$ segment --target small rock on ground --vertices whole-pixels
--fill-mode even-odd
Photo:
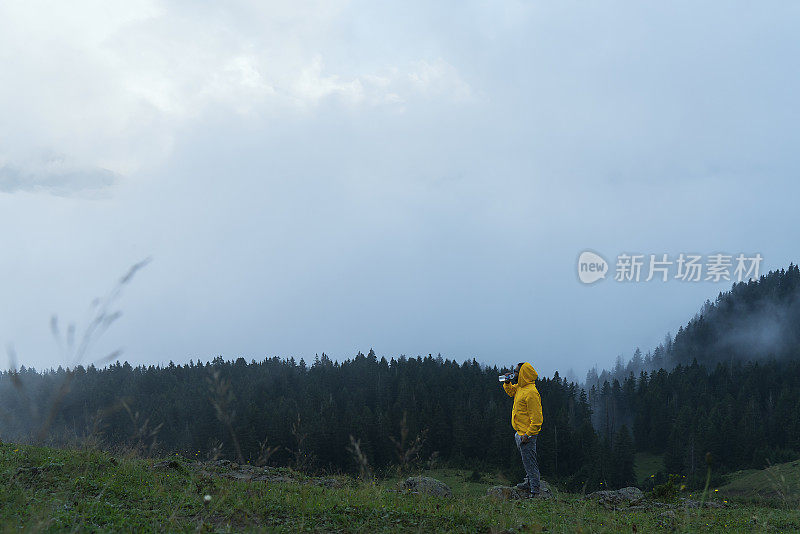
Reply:
[[[174,460],[165,460],[152,465],[153,469],[171,469],[182,470],[182,466],[178,461]]]
[[[527,492],[514,487],[504,486],[493,486],[487,489],[487,497],[497,500],[514,500],[528,498]],[[540,482],[540,490],[538,498],[543,498],[547,499],[552,497],[552,493],[547,483],[543,479]]]
[[[452,497],[452,490],[444,483],[436,479],[429,477],[420,476],[416,477],[410,477],[400,484],[401,489],[411,493],[424,494],[445,497]]]
[[[627,487],[617,490],[606,490],[594,492],[587,495],[585,499],[596,499],[600,505],[606,508],[616,508],[623,504],[628,506],[640,504],[644,499],[644,495],[642,491],[635,487]]]

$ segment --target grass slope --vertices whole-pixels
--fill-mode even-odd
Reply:
[[[679,510],[670,522],[658,517],[662,510],[608,511],[575,495],[560,494],[551,501],[492,502],[481,496],[492,480],[470,481],[471,471],[443,470],[432,473],[453,485],[454,498],[440,498],[407,494],[394,491],[394,482],[362,483],[341,476],[338,489],[315,485],[311,478],[286,470],[293,482],[249,482],[209,476],[187,459],[175,457],[167,469],[154,468],[155,460],[116,457],[103,451],[61,450],[3,443],[0,447],[0,470],[4,476],[0,485],[0,531],[185,532],[269,531],[274,532],[321,531],[346,532],[638,532],[672,531],[673,527],[684,532],[774,532],[800,529],[800,513],[795,507],[772,508],[748,504],[719,510]]]
[[[720,493],[732,497],[748,498],[754,500],[769,500],[788,503],[797,502],[800,498],[800,459],[795,461],[774,465],[766,469],[760,470],[750,470],[740,471],[727,476],[727,484],[719,488]]]
[[[640,485],[643,485],[650,477],[655,475],[656,473],[665,471],[663,456],[645,452],[635,453],[634,464],[634,470],[636,479]]]

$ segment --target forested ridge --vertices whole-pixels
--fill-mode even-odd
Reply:
[[[521,469],[510,426],[511,400],[496,382],[500,369],[469,361],[461,363],[439,357],[384,358],[371,351],[343,361],[333,361],[324,354],[310,363],[274,357],[258,361],[244,359],[134,367],[126,363],[40,371],[25,369],[0,373],[0,439],[65,443],[89,440],[111,447],[124,445],[148,453],[176,452],[191,457],[219,454],[229,458],[316,470],[355,472],[366,462],[374,473],[432,463],[463,467],[500,470],[516,478]],[[800,273],[795,265],[735,286],[704,307],[677,335],[644,356],[638,350],[630,362],[589,376],[585,385],[566,381],[557,374],[538,380],[545,420],[537,445],[543,476],[577,490],[633,483],[633,454],[639,450],[664,455],[665,469],[654,481],[670,473],[685,474],[690,483],[706,476],[706,453],[711,453],[714,474],[798,457],[800,449],[800,323],[797,300]],[[535,354],[511,359],[537,363]],[[770,335],[758,335],[766,327]]]
[[[695,316],[673,336],[667,335],[663,343],[644,354],[637,347],[627,363],[618,355],[614,368],[600,372],[596,369],[589,370],[585,384],[598,386],[615,378],[621,381],[632,373],[637,377],[641,371],[670,370],[678,365],[689,365],[696,361],[708,366],[724,363],[732,364],[736,360],[745,362],[775,359],[797,359],[800,352],[800,267],[791,263],[788,268],[769,272],[756,280],[735,283],[730,291],[720,293],[714,301],[707,300]]]
[[[272,464],[300,464],[302,468],[350,471],[358,468],[352,453],[351,435],[373,468],[381,471],[402,464],[434,463],[506,470],[517,474],[519,463],[510,422],[511,400],[496,381],[500,370],[479,365],[475,360],[460,364],[440,357],[381,359],[372,351],[338,363],[323,355],[311,364],[274,358],[248,363],[242,357],[233,362],[218,358],[209,363],[144,367],[117,363],[102,369],[78,367],[71,376],[70,391],[64,396],[47,433],[53,439],[80,439],[89,436],[108,445],[126,444],[158,450],[205,456],[217,447],[225,457],[256,461],[264,449],[276,448],[269,459]],[[629,431],[618,432],[620,461],[592,428],[586,393],[556,376],[538,381],[547,422],[540,439],[540,461],[545,471],[565,479],[577,474],[597,485],[602,481],[621,484],[632,479],[632,443]],[[2,403],[13,414],[29,414],[31,406],[50,406],[68,371],[61,369],[43,373],[23,369],[16,375],[3,374]],[[44,414],[34,414],[28,417],[6,417],[5,434],[19,440],[35,434]],[[23,389],[8,386],[15,377]]]
[[[800,457],[800,268],[791,263],[788,268],[769,272],[758,279],[734,284],[730,291],[720,293],[714,301],[706,301],[699,312],[673,336],[667,336],[662,344],[644,354],[637,348],[628,363],[617,357],[615,368],[598,373],[596,369],[589,372],[584,386],[587,390],[595,427],[601,432],[610,432],[626,423],[633,431],[636,450],[664,454],[666,471],[702,480],[706,472],[706,453],[710,452],[716,473],[745,468],[761,468],[768,464]]]

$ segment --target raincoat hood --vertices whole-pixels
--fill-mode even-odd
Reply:
[[[531,364],[526,362],[521,367],[519,372],[518,383],[518,387],[525,387],[526,385],[533,384],[538,379],[538,375],[536,371]]]

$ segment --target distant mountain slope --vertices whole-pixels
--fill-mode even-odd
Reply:
[[[666,361],[671,364],[690,364],[695,358],[700,364],[711,365],[736,359],[747,361],[769,358],[798,357],[800,348],[800,269],[791,263],[787,270],[772,271],[756,280],[734,284],[730,291],[719,294],[715,302],[706,302],[700,313],[679,330],[666,353]]]
[[[600,373],[590,371],[585,385],[594,428],[607,439],[624,426],[632,430],[637,452],[662,455],[666,474],[685,474],[694,486],[704,484],[709,457],[716,476],[745,467],[760,469],[768,465],[797,459],[800,454],[800,270],[793,263],[788,269],[771,272],[754,281],[735,284],[730,291],[720,294],[714,302],[707,301],[699,313],[673,337],[669,337],[653,351],[643,356],[638,349],[626,366],[619,358],[614,369]]]
[[[673,336],[669,335],[655,349],[644,354],[637,348],[629,361],[625,363],[622,357],[618,357],[615,366],[608,370],[590,369],[585,382],[586,388],[601,387],[604,382],[622,381],[632,373],[637,376],[643,371],[650,372],[660,369],[671,370],[680,364],[686,366],[695,361],[709,368],[721,363],[760,361],[767,359],[800,358],[800,267],[791,263],[788,268],[768,272],[757,280],[735,283],[729,291],[719,293],[714,302],[706,301],[696,315]]]

